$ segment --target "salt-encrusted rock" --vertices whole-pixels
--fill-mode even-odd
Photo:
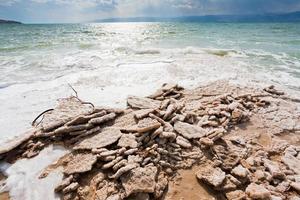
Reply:
[[[280,95],[284,95],[284,92],[280,91],[279,92],[276,88],[275,90],[275,86],[273,85],[270,86],[263,89],[263,90],[271,94]]]
[[[118,145],[120,147],[125,147],[136,148],[138,145],[138,143],[137,143],[135,135],[131,134],[123,134],[119,140]]]
[[[54,131],[54,135],[57,135],[67,133],[78,131],[80,131],[92,128],[94,126],[91,124],[82,124],[84,125],[79,125],[67,126],[63,126],[59,128]]]
[[[101,117],[107,114],[108,113],[104,110],[102,110],[102,111],[94,113],[90,115],[81,115],[75,118],[67,123],[65,124],[69,126],[73,125],[77,125],[87,123],[90,119],[95,118]]]
[[[131,163],[133,164],[129,164],[119,169],[118,170],[114,175],[110,176],[108,177],[112,179],[117,179],[124,174],[129,171],[139,166],[135,163]]]
[[[118,129],[113,128],[109,128],[107,129],[106,129],[100,133],[82,141],[76,145],[74,147],[75,150],[80,149],[91,149],[102,148],[117,142],[122,135],[121,131]]]
[[[264,186],[255,184],[256,183],[252,183],[246,188],[246,192],[248,196],[252,199],[262,200],[266,200],[271,199],[271,195],[270,191],[267,190]]]
[[[263,162],[264,162],[264,166],[268,169],[271,174],[273,178],[279,178],[281,179],[285,177],[285,175],[280,169],[277,163],[274,162],[270,160],[266,159],[264,159]]]
[[[18,137],[6,142],[5,143],[0,145],[0,155],[8,152],[14,149],[23,143],[29,140],[33,137],[36,132],[33,130],[31,130],[27,132],[26,133],[19,136]]]
[[[69,185],[70,185],[73,179],[73,177],[71,174],[70,176],[64,179],[63,179],[61,183],[55,187],[55,192],[58,192],[62,190]]]
[[[300,194],[300,182],[293,182],[289,185],[293,188]]]
[[[299,159],[293,155],[292,151],[287,151],[287,149],[284,155],[283,154],[282,160],[289,168],[290,169],[294,171],[296,173],[300,175],[300,159]]]
[[[206,134],[206,130],[200,127],[186,123],[178,121],[177,121],[174,126],[174,129],[180,134],[184,137],[188,139],[200,138],[205,136]]]
[[[220,169],[219,167],[213,168],[209,167],[205,167],[196,173],[197,178],[215,187],[217,187],[221,185],[224,181],[226,176],[225,172]]]
[[[109,121],[115,119],[116,115],[115,113],[109,113],[109,114],[96,118],[94,118],[90,120],[89,119],[89,123],[96,125],[104,123]]]
[[[170,140],[171,141],[175,140],[176,136],[176,133],[172,132],[163,132],[158,136],[161,138],[165,138]]]
[[[157,172],[157,168],[154,166],[149,166],[149,165],[145,167],[144,168],[140,167],[134,169],[124,176],[121,177],[122,186],[123,186],[125,190],[126,196],[128,196],[134,193],[138,193],[142,192],[149,193],[153,193],[155,190],[155,184],[156,184],[155,180]]]
[[[246,200],[246,196],[245,192],[244,192],[241,190],[237,190],[233,191],[226,193],[226,196],[228,200]]]
[[[206,147],[212,147],[214,145],[214,141],[212,139],[205,137],[201,138],[200,137],[199,143],[200,141],[200,144],[205,146]]]
[[[121,161],[123,157],[120,156],[110,162],[103,165],[102,168],[103,169],[108,169],[112,167],[120,161]]]
[[[134,115],[136,119],[141,119],[148,116],[150,113],[154,112],[154,109],[140,109],[142,110],[138,110],[134,112]]]
[[[161,124],[158,121],[151,118],[145,118],[142,120],[140,120],[137,126],[137,132],[143,133],[144,132],[151,131],[151,130],[159,128]]]
[[[176,110],[176,106],[174,104],[170,104],[167,108],[166,112],[163,117],[164,120],[167,120]]]
[[[236,166],[238,167],[233,168],[231,172],[232,172],[233,175],[243,179],[248,178],[249,171],[247,171],[249,170],[245,168],[241,165]]]
[[[65,188],[63,189],[63,193],[67,193],[72,192],[78,189],[80,185],[76,182],[74,182],[72,183]]]
[[[168,185],[168,180],[166,176],[162,173],[159,173],[157,180],[157,182],[155,186],[154,197],[157,199],[161,197],[166,189]]]
[[[81,153],[71,156],[71,159],[65,167],[64,169],[64,173],[67,174],[81,173],[85,172],[90,171],[97,160],[97,156],[93,154],[84,154]]]
[[[127,98],[127,103],[131,108],[140,109],[158,109],[160,106],[160,101],[157,101],[149,98],[145,98],[139,97],[131,96]]]
[[[177,136],[176,141],[177,144],[184,148],[191,148],[192,146],[190,142],[186,139],[181,136]]]

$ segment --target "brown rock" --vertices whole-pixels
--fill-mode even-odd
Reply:
[[[249,171],[241,165],[238,165],[238,166],[232,169],[232,173],[233,175],[243,179],[248,178]]]
[[[271,199],[271,195],[270,191],[267,190],[264,186],[255,184],[256,183],[252,183],[246,188],[246,192],[248,196],[252,199],[263,200],[267,200]]]
[[[300,182],[293,182],[289,185],[293,188],[300,194]]]
[[[96,118],[94,118],[90,120],[89,119],[89,123],[96,125],[101,124],[105,122],[107,122],[116,118],[116,114],[114,113],[109,113],[109,114]]]
[[[142,133],[145,132],[155,129],[159,128],[161,124],[156,120],[151,118],[146,118],[144,119],[139,121],[137,128],[138,128],[137,131],[138,132]]]
[[[80,154],[82,153],[71,156],[71,159],[65,167],[64,169],[64,173],[67,174],[81,173],[86,172],[91,170],[93,165],[97,160],[97,156],[92,154]]]
[[[136,148],[138,145],[138,143],[137,143],[135,135],[131,134],[123,134],[119,140],[118,145],[120,147],[125,147]]]
[[[62,190],[69,185],[70,185],[73,179],[73,176],[72,175],[68,177],[63,180],[62,181],[59,185],[56,186],[55,191],[56,192],[58,192]]]
[[[145,98],[139,97],[131,96],[127,98],[127,103],[131,108],[140,109],[158,109],[160,106],[160,101],[157,101],[149,98]]]
[[[136,119],[141,119],[148,116],[150,113],[154,112],[154,109],[140,109],[142,110],[138,110],[134,112],[134,115]]]
[[[200,127],[186,123],[178,121],[177,121],[174,126],[174,129],[180,134],[184,137],[188,139],[200,138],[205,136],[207,132],[206,130]]]
[[[82,141],[76,145],[74,147],[75,150],[80,149],[93,149],[105,147],[114,143],[118,141],[118,140],[122,135],[122,134],[119,129],[111,128],[107,128],[109,129],[106,129],[100,133]]]
[[[154,197],[157,199],[161,197],[166,189],[168,185],[168,179],[163,175],[165,174],[161,173],[158,175],[157,182],[155,188]]]
[[[246,195],[243,191],[239,190],[234,190],[236,191],[233,191],[226,193],[226,196],[228,200],[246,200]]]
[[[264,162],[264,166],[268,169],[271,174],[273,178],[277,178],[281,179],[285,177],[285,175],[280,169],[277,163],[273,162],[273,161],[266,159],[264,159],[263,162]]]
[[[72,192],[78,189],[79,188],[79,184],[76,182],[71,183],[70,185],[63,189],[63,193],[65,194],[66,193]]]
[[[155,180],[157,172],[157,168],[154,166],[147,166],[143,168],[141,166],[130,171],[130,173],[126,174],[127,175],[121,177],[122,184],[125,190],[126,195],[128,196],[134,193],[138,193],[142,192],[147,193],[153,193],[155,190],[155,184],[156,184]]]
[[[296,158],[291,152],[287,151],[282,158],[282,160],[289,168],[290,169],[294,171],[296,173],[300,175],[300,159]]]
[[[176,141],[177,144],[184,148],[191,148],[192,146],[190,142],[186,139],[181,136],[177,136]]]
[[[214,168],[208,167],[204,167],[204,168],[197,172],[196,174],[197,178],[215,187],[217,187],[221,185],[224,181],[225,179],[225,175],[226,175],[224,171],[223,171],[218,167]]]

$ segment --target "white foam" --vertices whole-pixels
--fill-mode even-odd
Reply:
[[[42,179],[38,178],[42,171],[46,167],[68,152],[68,151],[61,147],[57,146],[50,146],[45,149],[41,151],[39,155],[31,159],[23,159],[19,160],[14,164],[10,166],[5,163],[0,164],[2,170],[8,177],[6,181],[6,186],[9,191],[10,198],[13,200],[53,200],[60,199],[55,195],[54,190],[55,186],[62,180],[63,175],[60,168],[50,173],[46,178]]]

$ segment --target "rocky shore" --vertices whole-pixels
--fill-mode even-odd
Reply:
[[[300,124],[299,99],[292,98],[271,86],[265,89],[241,87],[221,81],[191,90],[185,89],[177,85],[165,84],[155,93],[147,97],[130,96],[127,100],[128,109],[120,109],[97,107],[76,97],[61,99],[57,107],[43,115],[43,120],[24,135],[0,147],[0,156],[2,160],[11,163],[23,158],[33,158],[48,145],[59,144],[70,150],[70,152],[48,167],[40,175],[40,180],[46,177],[56,168],[63,167],[64,178],[60,184],[56,186],[55,191],[63,200],[84,199],[110,200],[133,199],[143,200],[150,199],[219,199],[240,200],[245,199],[296,200],[300,198]]]

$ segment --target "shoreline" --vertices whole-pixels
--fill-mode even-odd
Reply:
[[[299,131],[299,111],[297,111],[297,103],[272,87],[263,90],[246,87],[242,88],[220,81],[194,89],[188,90],[175,85],[165,85],[154,94],[147,98],[129,97],[127,101],[128,109],[94,108],[74,97],[62,100],[56,109],[50,113],[46,113],[42,122],[33,132],[16,140],[8,146],[0,148],[4,160],[13,151],[18,152],[13,160],[18,162],[19,158],[29,158],[36,157],[47,146],[59,143],[68,148],[74,149],[63,159],[61,166],[65,177],[63,181],[55,190],[66,198],[78,198],[84,194],[90,197],[96,195],[113,196],[119,199],[133,195],[135,199],[140,195],[154,199],[166,194],[165,199],[181,195],[185,196],[189,193],[181,187],[193,180],[193,184],[200,182],[212,192],[217,192],[228,198],[258,195],[268,198],[272,196],[297,196],[297,183],[286,177],[297,175],[299,167],[290,165],[290,159],[299,164],[296,156],[276,149],[291,149],[300,144]],[[141,173],[147,173],[149,185],[130,185],[139,179],[131,179]],[[274,190],[271,186],[275,179],[277,185],[284,182],[286,190],[282,192]],[[48,177],[52,170],[45,169],[40,178]],[[165,156],[166,150],[173,152],[171,160]],[[278,147],[278,141],[287,142],[285,147]],[[185,170],[194,166],[200,166],[197,171]],[[98,186],[100,180],[107,180],[107,185]],[[122,161],[124,165],[120,168],[114,166]],[[250,157],[260,160],[251,164]],[[264,175],[257,179],[259,169]],[[91,176],[90,180],[84,178],[83,174]],[[208,199],[213,197],[203,190]],[[182,175],[182,180],[178,179],[177,172]],[[225,177],[220,180],[215,180],[216,176]],[[170,193],[165,193],[169,184]],[[211,171],[207,172],[208,162]],[[107,138],[103,132],[112,136]],[[88,138],[98,137],[96,141]],[[229,148],[225,154],[223,148]],[[257,190],[264,191],[257,195]],[[237,155],[234,151],[239,152],[242,156]],[[168,146],[167,140],[173,146]],[[198,198],[190,196],[191,200]],[[286,113],[293,113],[292,117]],[[99,139],[103,143],[96,143]],[[126,155],[126,151],[133,152]],[[176,168],[172,168],[172,161]],[[112,193],[105,193],[109,189]]]

